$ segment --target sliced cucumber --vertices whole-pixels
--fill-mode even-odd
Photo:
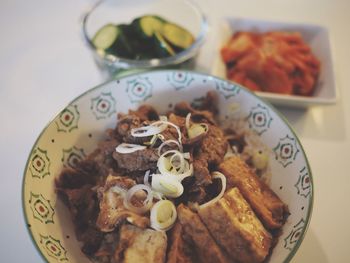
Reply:
[[[100,29],[95,35],[92,42],[96,48],[100,53],[106,54],[112,54],[120,57],[127,58],[133,58],[133,51],[131,46],[127,39],[125,32],[127,25],[118,25],[108,24]]]
[[[114,43],[118,37],[119,33],[118,27],[112,24],[108,24],[104,26],[95,34],[95,35],[92,40],[92,42],[97,49],[101,49],[105,50],[111,47]]]
[[[189,47],[194,41],[192,34],[185,29],[158,16],[154,15],[147,15],[134,19],[131,24],[119,24],[121,25],[108,24],[102,27],[95,35],[92,40],[92,42],[99,54],[112,54],[119,57],[133,59],[141,59],[162,58],[172,56],[181,51]]]
[[[160,32],[155,32],[154,35],[154,40],[153,49],[156,56],[157,57],[161,58],[171,56],[176,54],[176,52],[174,50],[165,40],[163,36]]]
[[[176,48],[185,49],[189,47],[193,44],[194,40],[193,36],[190,32],[183,28],[178,25],[176,25],[172,23],[165,23],[162,28],[161,32],[164,37],[164,39]]]
[[[158,16],[152,15],[148,15],[137,18],[132,23],[134,26],[137,33],[146,38],[150,38],[155,34],[153,33],[158,32],[162,30],[163,25],[166,21],[162,18]]]

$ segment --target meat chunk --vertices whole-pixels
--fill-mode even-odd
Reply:
[[[97,168],[98,166],[100,176],[99,176],[98,180],[102,183],[109,173],[110,170],[116,171],[117,169],[117,164],[115,160],[113,158],[113,152],[115,152],[115,150],[116,146],[120,143],[118,140],[114,139],[107,139],[109,140],[101,141],[99,144],[97,149],[90,154],[87,158],[87,160],[90,160],[96,163]]]
[[[149,219],[126,209],[123,204],[123,194],[136,183],[133,180],[126,177],[115,176],[109,175],[106,180],[105,186],[98,189],[100,197],[100,205],[99,203],[100,211],[96,223],[97,227],[103,232],[111,232],[120,224],[125,220],[129,222],[142,228],[148,227],[149,223]]]
[[[237,186],[245,199],[246,199],[265,226],[269,229],[279,229],[284,223],[288,213],[288,208],[272,190],[262,181],[259,178],[243,160],[238,156],[232,156],[219,165],[219,169],[226,177],[228,186],[230,187]]]
[[[126,224],[121,226],[120,233],[120,238],[117,247],[115,251],[114,258],[115,262],[130,263],[140,262],[145,263],[161,263],[165,262],[166,253],[167,245],[167,237],[165,232],[148,229],[142,229],[138,227]]]
[[[218,201],[198,210],[200,217],[207,227],[214,238],[220,246],[224,248],[227,254],[238,261],[244,263],[253,263],[262,262],[266,257],[270,249],[272,237],[265,229],[237,188],[233,188],[228,192]]]
[[[220,164],[223,160],[224,156],[226,152],[228,143],[221,129],[213,125],[209,125],[209,129],[200,146],[197,151],[194,155],[194,175],[199,185],[207,185],[211,183],[211,178],[210,173],[208,168],[211,166],[216,166]]]
[[[140,118],[141,121],[154,121],[159,120],[159,115],[156,109],[150,105],[142,105],[135,111],[129,110],[129,115],[135,115]]]
[[[180,222],[183,227],[185,235],[191,240],[192,240],[198,256],[200,262],[206,263],[217,262],[231,262],[224,253],[215,242],[208,230],[202,222],[197,214],[193,212],[187,207],[182,204],[177,207],[178,217]]]
[[[159,157],[157,151],[157,149],[153,148],[146,148],[148,149],[140,150],[131,153],[125,154],[117,152],[113,152],[113,157],[117,162],[119,168],[123,168],[127,170],[128,172],[139,171],[145,171],[151,169],[155,169],[157,164],[157,161]]]
[[[150,139],[147,137],[136,137],[132,136],[131,131],[132,129],[142,127],[140,126],[148,125],[148,121],[142,121],[138,115],[134,114],[130,114],[126,115],[122,114],[118,114],[118,122],[116,128],[114,132],[114,136],[118,138],[118,140],[119,140],[126,143],[137,144],[142,144]]]
[[[77,239],[83,243],[82,250],[85,254],[90,255],[94,253],[99,247],[102,241],[103,233],[99,232],[95,225],[96,220],[98,213],[98,202],[96,192],[92,190],[92,185],[87,184],[79,188],[72,189],[66,188],[55,188],[59,196],[68,207],[70,211],[73,220]]]
[[[167,255],[167,263],[191,263],[193,262],[196,255],[195,256],[195,251],[191,251],[191,243],[187,241],[183,238],[183,229],[182,225],[178,222],[173,226],[169,235],[169,241],[170,247],[169,251]]]
[[[215,117],[218,112],[218,98],[217,93],[213,92],[208,92],[205,97],[190,104],[186,102],[180,102],[175,105],[174,110],[175,114],[184,117],[189,113],[191,113],[191,117],[194,121],[199,122],[206,122],[212,124],[216,124]]]
[[[219,102],[218,93],[214,91],[208,91],[205,98],[200,102],[202,103],[193,103],[192,106],[194,108],[197,110],[202,111],[207,111],[211,112],[214,116],[219,112],[218,108]]]

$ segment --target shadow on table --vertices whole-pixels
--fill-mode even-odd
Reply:
[[[345,129],[345,119],[343,105],[339,100],[336,105],[317,106],[311,107],[307,109],[294,109],[290,108],[276,107],[287,119],[294,129],[298,135],[307,138],[315,139],[320,140],[337,141],[341,141],[345,140],[346,133]]]
[[[325,263],[329,263],[330,261],[327,257],[326,253],[322,247],[318,238],[313,230],[314,229],[309,228],[305,238],[302,243],[298,251],[292,260],[291,263],[303,262],[312,262]]]

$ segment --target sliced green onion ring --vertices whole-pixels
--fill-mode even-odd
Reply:
[[[152,189],[148,186],[144,184],[137,184],[132,187],[128,190],[124,199],[124,206],[128,209],[138,214],[143,214],[150,210],[152,206],[153,202],[153,194]],[[132,204],[132,199],[135,194],[139,192],[140,191],[144,191],[148,194],[143,202],[143,205],[139,207]]]
[[[172,176],[174,177],[180,182],[185,178],[192,175],[193,173],[193,165],[188,163],[190,162],[184,157],[185,153],[182,153],[176,150],[170,150],[168,151],[163,153],[159,158],[157,164],[158,169],[161,174],[167,176]],[[179,165],[175,165],[174,160],[177,156],[179,159]],[[185,157],[188,157],[187,153]],[[167,155],[171,155],[170,157]]]
[[[220,193],[214,198],[206,203],[203,204],[199,206],[200,209],[204,208],[216,202],[223,197],[224,194],[226,189],[226,179],[225,175],[220,172],[216,171],[215,170],[212,174],[212,177],[215,179],[220,179],[222,184],[222,187]]]
[[[165,196],[171,198],[176,198],[182,195],[184,190],[184,188],[182,184],[172,176],[166,176],[159,174],[153,174],[152,177],[152,187],[155,191],[160,193]]]
[[[182,154],[179,152],[172,155],[169,160],[172,167],[177,173],[181,173],[183,172],[185,168],[185,163],[184,165],[185,160],[183,154]]]
[[[190,124],[191,113],[188,113],[186,116],[185,122],[185,126],[187,130],[187,134],[190,140],[191,139],[192,139],[203,134],[208,132],[209,128],[208,124],[206,123],[195,123],[191,125]]]
[[[144,180],[144,184],[150,187],[151,187],[151,184],[149,182],[150,174],[150,170],[147,170],[145,173]]]
[[[203,134],[207,133],[209,128],[208,124],[204,123],[198,123],[200,124],[194,123],[196,124],[191,125],[189,129],[187,130],[188,136],[191,140],[192,139]]]
[[[166,231],[170,229],[174,224],[176,220],[177,216],[177,213],[175,205],[170,201],[168,200],[160,200],[153,206],[151,210],[150,217],[151,227],[159,231]]]
[[[185,122],[185,126],[187,130],[190,128],[190,123],[191,113],[189,113],[186,115]]]
[[[116,152],[124,154],[132,153],[137,151],[140,150],[146,149],[146,146],[134,144],[122,143],[115,148]]]
[[[161,155],[162,154],[162,150],[164,146],[168,146],[172,144],[175,144],[178,148],[181,153],[183,151],[183,147],[182,146],[178,141],[174,140],[167,140],[163,142],[158,148],[158,155]]]
[[[145,126],[131,129],[131,135],[134,137],[146,137],[155,135],[161,133],[166,127],[163,129],[164,128],[160,126],[148,125],[149,126]]]
[[[149,125],[157,127],[164,127],[165,125],[165,129],[168,125],[174,127],[176,130],[178,134],[178,140],[181,145],[182,142],[181,141],[182,137],[180,129],[177,125],[173,124],[172,122],[159,120],[159,121],[154,122]],[[163,130],[165,130],[164,128]]]

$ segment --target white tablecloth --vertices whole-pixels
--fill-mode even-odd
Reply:
[[[103,78],[92,60],[90,52],[84,44],[81,38],[78,21],[82,13],[94,1],[90,0],[62,0],[58,1],[40,0],[1,0],[0,5],[0,130],[1,175],[0,262],[43,262],[31,241],[24,222],[21,199],[21,187],[24,167],[32,145],[44,126],[69,102],[76,96],[101,82]],[[301,110],[281,109],[294,127],[304,146],[312,168],[315,187],[315,196],[314,209],[310,226],[304,241],[292,262],[350,262],[350,231],[349,227],[350,217],[350,175],[349,171],[350,157],[350,105],[347,101],[350,95],[350,0],[263,0],[247,0],[243,1],[229,0],[199,0],[200,5],[207,13],[211,21],[227,16],[234,16],[290,22],[302,22],[323,25],[330,31],[336,81],[340,95],[337,104]],[[202,64],[201,68],[209,71],[208,64]]]

